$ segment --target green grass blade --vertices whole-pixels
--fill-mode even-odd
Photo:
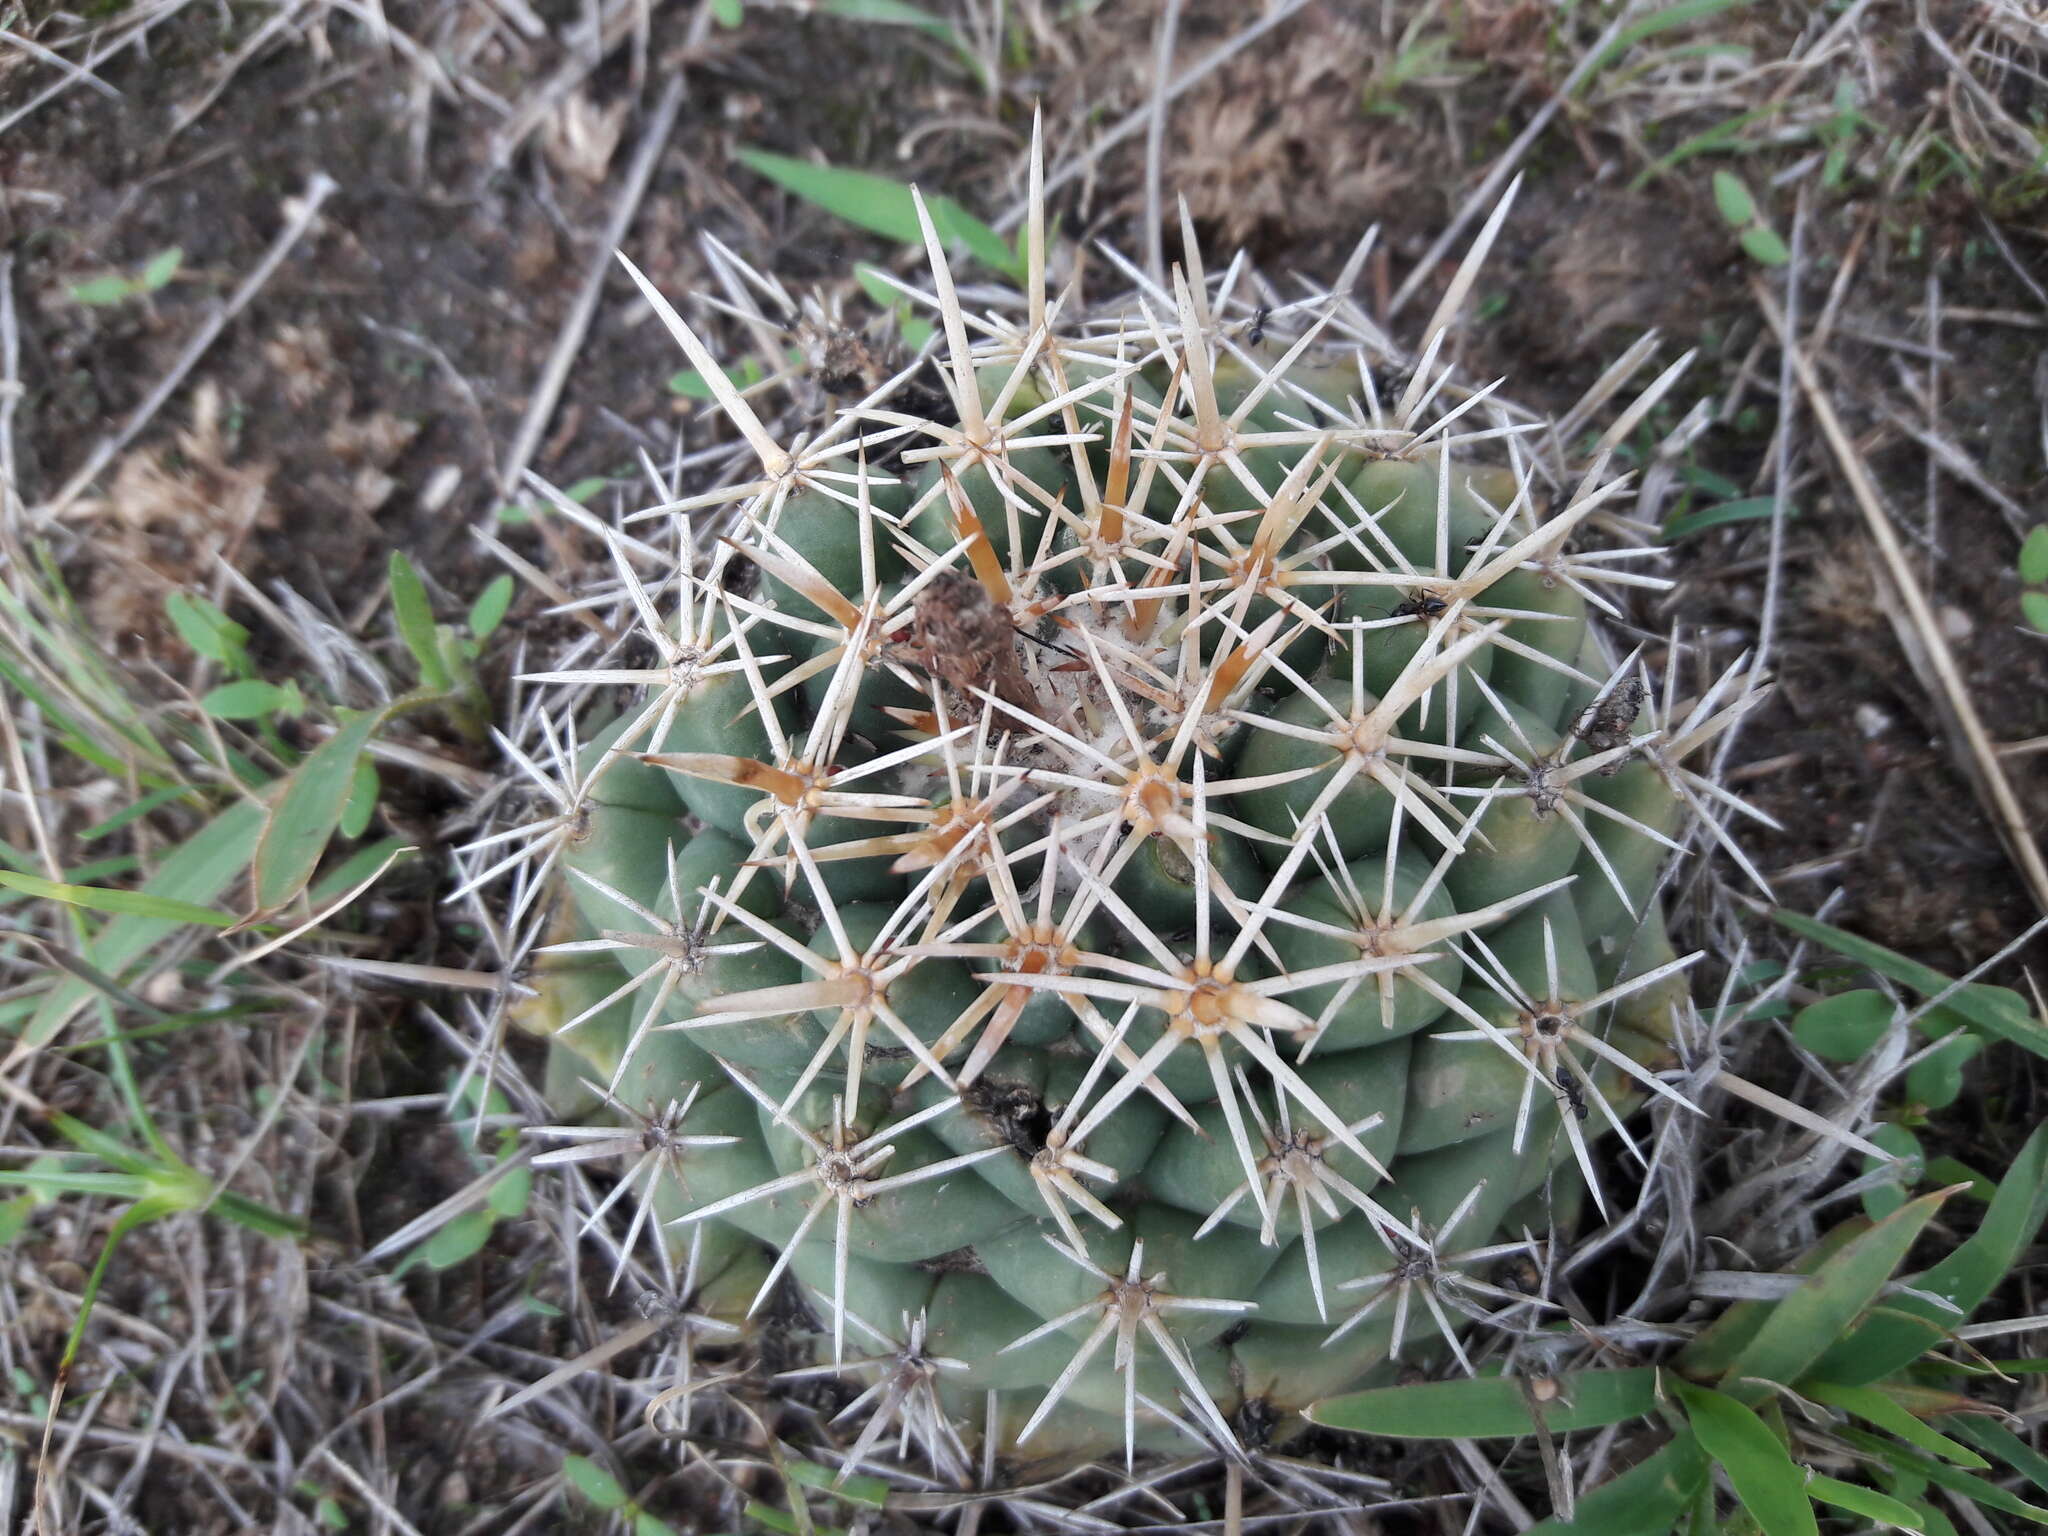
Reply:
[[[1737,1495],[1766,1536],[1818,1536],[1818,1524],[1804,1487],[1807,1473],[1792,1461],[1784,1445],[1755,1412],[1727,1394],[1672,1379],[1671,1388],[1684,1405],[1691,1425],[1703,1448],[1721,1465]]]
[[[1989,1463],[1970,1449],[1933,1429],[1880,1389],[1869,1387],[1848,1387],[1824,1383],[1801,1388],[1803,1395],[1829,1406],[1838,1407],[1934,1455],[1975,1470],[1987,1470]]]
[[[1745,1401],[1756,1401],[1770,1391],[1763,1383],[1794,1385],[1880,1294],[1946,1196],[1938,1192],[1916,1199],[1852,1239],[1795,1289],[1775,1303],[1762,1326],[1721,1376],[1724,1388]]]
[[[374,732],[384,724],[393,706],[356,715],[305,758],[293,772],[274,805],[254,854],[253,897],[258,913],[271,913],[293,900],[310,880],[345,810],[354,783],[356,765]]]
[[[1998,1457],[2042,1491],[2048,1492],[2048,1459],[2003,1425],[1975,1413],[1953,1415],[1949,1425],[1959,1437]]]
[[[1770,497],[1755,497],[1724,502],[1696,511],[1675,516],[1668,520],[1662,531],[1663,540],[1668,543],[1714,528],[1740,522],[1767,521],[1773,516],[1774,500]],[[1786,521],[1798,516],[1797,509],[1787,506]]]
[[[1810,1498],[1847,1511],[1867,1521],[1913,1532],[1925,1531],[1926,1526],[1920,1515],[1908,1505],[1878,1491],[1817,1474],[1808,1481],[1806,1490]]]
[[[1694,1436],[1684,1433],[1619,1477],[1581,1495],[1571,1521],[1551,1519],[1532,1527],[1526,1536],[1665,1536],[1674,1529],[1708,1479],[1710,1465]]]
[[[922,234],[909,185],[870,173],[813,163],[742,146],[735,154],[745,165],[800,197],[853,224],[904,244],[921,244]],[[925,200],[942,241],[962,245],[980,261],[1001,273],[1017,275],[1018,257],[1001,235],[949,197],[938,195]]]
[[[249,865],[264,823],[264,808],[244,802],[224,811],[168,856],[141,889],[146,894],[201,906],[218,898]],[[98,969],[117,978],[146,953],[185,925],[178,921],[132,913],[117,916],[94,937],[83,958]],[[47,1044],[96,993],[91,984],[74,976],[52,988],[26,1026],[23,1039],[30,1045]]]
[[[233,926],[235,918],[198,904],[151,893],[146,890],[134,891],[61,883],[26,874],[0,871],[0,887],[17,890],[33,897],[110,914],[159,918],[173,924],[192,924],[222,928]]]
[[[1368,1390],[1327,1399],[1311,1406],[1303,1415],[1313,1424],[1367,1434],[1404,1439],[1516,1438],[1532,1434],[1540,1424],[1554,1432],[1602,1427],[1655,1412],[1657,1369],[1644,1367],[1624,1370],[1593,1370],[1565,1373],[1556,1378],[1558,1397],[1539,1406],[1531,1403],[1528,1383],[1520,1378],[1483,1377]]]
[[[2048,1526],[2048,1509],[2027,1502],[2002,1487],[1902,1445],[1862,1431],[1843,1429],[1840,1433],[1843,1441],[1864,1451],[1896,1471],[1915,1474],[1980,1506]]]
[[[1622,30],[1595,58],[1582,80],[1578,93],[1583,96],[1597,78],[1617,59],[1639,44],[1663,32],[1694,23],[1730,9],[1747,5],[1750,0],[1681,0],[1678,4],[1656,11]]]
[[[2048,1125],[2036,1127],[2002,1181],[1975,1232],[1957,1250],[1915,1279],[1914,1290],[1951,1301],[1958,1310],[1952,1313],[1917,1295],[1888,1298],[1886,1307],[1831,1347],[1812,1371],[1816,1378],[1843,1385],[1867,1385],[1904,1368],[1978,1308],[2009,1272],[2048,1219]]]

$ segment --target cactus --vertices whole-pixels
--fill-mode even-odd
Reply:
[[[978,1435],[1006,1454],[1098,1456],[1193,1437],[1219,1443],[1426,1358],[1462,1359],[1470,1318],[1540,1315],[1495,1273],[1588,1199],[1612,1209],[1589,1147],[1652,1094],[1691,1108],[1664,1080],[1686,994],[1656,894],[1668,859],[1720,791],[1687,765],[1755,696],[1738,672],[1683,708],[1632,656],[1617,666],[1595,620],[1644,548],[1578,548],[1621,504],[1610,452],[1678,372],[1664,374],[1557,495],[1556,444],[1444,367],[1439,352],[1506,205],[1484,231],[1413,360],[1397,357],[1344,298],[1257,312],[1205,274],[1189,230],[1185,268],[1079,320],[1046,299],[1043,218],[1033,212],[1021,315],[968,313],[926,219],[947,413],[917,416],[880,389],[785,447],[651,282],[628,268],[759,462],[744,482],[659,508],[695,550],[669,581],[650,582],[614,533],[622,611],[654,665],[569,665],[535,676],[571,700],[629,701],[573,758],[544,823],[496,836],[542,864],[549,926],[516,1018],[554,1046],[548,1087],[573,1158],[624,1144],[634,1237],[687,1271],[697,1310],[738,1320],[793,1283],[817,1316],[824,1368],[896,1360],[890,1404],[938,1463],[965,1468]]]

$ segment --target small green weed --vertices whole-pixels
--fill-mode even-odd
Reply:
[[[183,250],[177,247],[170,247],[154,255],[133,275],[116,272],[105,273],[70,287],[69,294],[76,303],[92,307],[109,307],[137,297],[156,293],[175,279],[183,263]]]

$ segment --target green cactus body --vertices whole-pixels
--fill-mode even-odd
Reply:
[[[736,662],[674,701],[662,736],[597,762],[555,924],[566,949],[536,970],[522,1022],[555,1040],[564,1113],[593,1110],[587,1078],[643,1118],[698,1090],[682,1129],[731,1138],[688,1150],[656,1202],[668,1241],[748,1248],[807,1295],[832,1353],[920,1320],[953,1410],[977,1428],[990,1390],[1006,1452],[1096,1455],[1198,1434],[1221,1440],[1251,1404],[1278,1416],[1460,1346],[1439,1327],[1475,1309],[1401,1300],[1496,1296],[1479,1259],[1521,1247],[1508,1213],[1593,1169],[1586,1149],[1669,1068],[1683,987],[1652,894],[1684,812],[1674,760],[1713,734],[1654,739],[1628,676],[1608,676],[1586,596],[1608,569],[1568,552],[1580,513],[1541,514],[1522,477],[1419,415],[1345,429],[1273,394],[1235,418],[1257,380],[1223,370],[1197,275],[1152,351],[1010,331],[948,374],[962,418],[906,437],[912,463],[894,484],[852,494],[848,459],[831,488],[740,499],[692,593]],[[1087,441],[990,450],[991,442],[1080,431]]]

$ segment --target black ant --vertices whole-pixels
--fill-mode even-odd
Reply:
[[[1556,1083],[1563,1101],[1572,1111],[1579,1122],[1584,1124],[1590,1116],[1581,1081],[1561,1063],[1556,1072]]]
[[[1425,591],[1409,597],[1391,611],[1396,618],[1412,617],[1435,618],[1448,611],[1449,604],[1436,594]]]
[[[1254,346],[1262,344],[1265,338],[1265,332],[1270,313],[1270,307],[1262,302],[1257,308],[1247,333],[1248,342]]]

